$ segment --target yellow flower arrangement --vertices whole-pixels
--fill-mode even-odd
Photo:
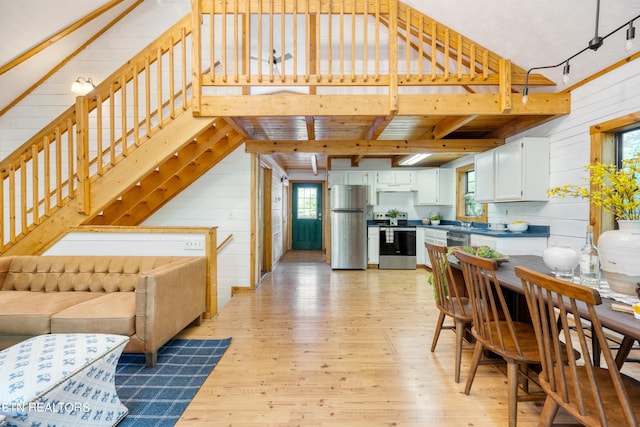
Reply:
[[[550,196],[565,197],[579,197],[589,199],[591,203],[613,214],[616,220],[640,220],[640,151],[632,158],[623,160],[622,169],[617,169],[616,165],[599,163],[584,166],[590,173],[589,183],[593,186],[593,190],[586,186],[570,185],[559,186],[551,189],[546,193]]]

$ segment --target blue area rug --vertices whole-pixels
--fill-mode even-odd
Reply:
[[[173,339],[159,349],[157,366],[147,369],[144,354],[122,354],[116,369],[116,389],[119,397],[129,411],[127,417],[119,423],[117,427],[128,426],[173,426],[182,414],[229,346],[231,338],[221,340],[199,340]]]

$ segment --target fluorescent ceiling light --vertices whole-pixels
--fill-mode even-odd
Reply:
[[[399,165],[406,166],[413,165],[423,160],[431,155],[431,153],[419,153],[410,156],[406,158],[399,162]]]

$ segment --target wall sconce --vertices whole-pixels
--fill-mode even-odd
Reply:
[[[95,88],[95,84],[93,82],[91,78],[78,77],[71,86],[71,91],[76,94],[81,95],[85,95],[91,91]]]
[[[287,186],[289,185],[289,181],[288,177],[284,176],[282,176],[280,180],[283,185],[283,186]]]

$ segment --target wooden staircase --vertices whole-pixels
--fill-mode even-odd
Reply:
[[[11,155],[0,162],[0,199],[2,218],[0,249],[1,255],[39,254],[49,247],[71,227],[88,224],[117,225],[138,225],[163,205],[243,143],[244,135],[223,118],[193,116],[190,99],[190,80],[191,70],[187,69],[191,28],[190,16],[186,16],[162,36],[125,64],[86,96],[77,98],[76,103]]]

